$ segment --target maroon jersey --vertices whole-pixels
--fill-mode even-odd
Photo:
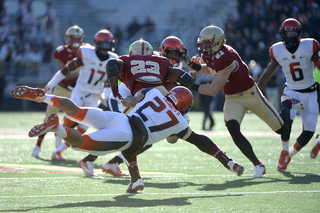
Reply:
[[[227,82],[223,88],[223,92],[228,95],[236,94],[247,90],[251,88],[254,84],[254,79],[250,76],[248,67],[242,60],[238,53],[232,47],[228,45],[224,45],[220,51],[211,59],[204,56],[203,59],[207,66],[211,68],[217,72],[219,72],[228,67],[235,61],[237,65],[237,68],[230,75]]]
[[[138,55],[131,56],[125,55],[118,58],[125,62],[124,73],[119,80],[124,83],[129,89],[133,95],[140,90],[144,88],[151,88],[156,87],[161,85],[164,86],[165,78],[167,74],[168,67],[173,67],[172,63],[166,58],[161,56],[149,55],[144,56]]]
[[[54,58],[55,60],[59,60],[63,62],[65,64],[70,61],[77,56],[76,53],[74,53],[69,49],[67,45],[59,45],[54,52]],[[67,88],[70,84],[70,83],[75,81],[78,79],[76,78],[68,80],[62,80],[59,84]]]

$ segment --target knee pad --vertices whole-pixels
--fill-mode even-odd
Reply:
[[[310,141],[314,134],[314,132],[308,131],[303,131],[297,139],[297,142],[303,147]]]

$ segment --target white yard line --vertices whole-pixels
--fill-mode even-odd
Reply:
[[[0,139],[8,139],[12,138],[25,139],[29,138],[28,136],[28,132],[26,131],[6,130],[0,130]],[[243,135],[249,137],[279,137],[281,136],[271,130],[269,131],[242,131]],[[206,135],[211,137],[218,136],[226,136],[230,137],[230,134],[225,130],[215,130],[211,131],[195,130],[195,132]],[[46,137],[52,139],[54,138],[54,134],[50,131]],[[300,135],[300,133],[291,133],[291,137],[296,137]]]
[[[235,195],[256,194],[274,194],[283,193],[281,194],[288,193],[290,194],[295,193],[301,193],[299,194],[306,193],[320,193],[320,190],[307,190],[305,191],[302,190],[298,191],[275,191],[255,192],[257,191],[249,192],[211,192],[183,193],[179,193],[179,195]],[[125,194],[121,193],[119,194],[77,194],[57,195],[42,195],[22,196],[0,196],[0,198],[30,198],[57,197],[76,197],[74,196],[81,197],[98,197],[103,196],[101,197],[108,196],[114,196],[125,195],[129,196],[132,194]],[[168,195],[177,196],[177,193],[143,193],[139,194],[134,194],[137,196],[144,196],[157,195],[155,196],[164,195]]]

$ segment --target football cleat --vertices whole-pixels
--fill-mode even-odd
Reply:
[[[266,170],[264,165],[262,164],[258,164],[260,165],[257,165],[253,168],[255,168],[254,175],[253,173],[252,178],[259,178],[266,174]]]
[[[283,171],[281,172],[285,172],[286,169],[291,160],[291,157],[287,156],[287,161],[285,161],[283,167]]]
[[[122,172],[119,166],[117,165],[119,164],[110,164],[107,162],[103,164],[101,168],[102,170],[102,172],[108,173],[114,176],[129,176],[126,174],[122,173]]]
[[[29,132],[29,137],[35,137],[43,134],[54,130],[58,127],[59,123],[59,119],[58,115],[54,114],[51,114],[42,124],[34,126]]]
[[[66,159],[62,157],[61,152],[59,151],[55,152],[53,152],[52,155],[51,159],[54,161],[66,161]]]
[[[97,176],[94,172],[94,167],[95,169],[94,163],[89,161],[85,162],[84,163],[82,158],[78,163],[78,167],[82,168],[82,169],[84,173],[87,177],[91,178],[95,176]]]
[[[44,100],[45,96],[45,92],[43,89],[39,88],[34,88],[26,86],[19,86],[17,87],[16,87],[11,91],[10,95],[15,98],[30,100],[35,101],[40,103]]]
[[[39,157],[40,149],[40,148],[37,144],[33,149],[32,153],[31,154],[32,157],[34,157],[38,158]]]
[[[320,140],[318,140],[315,145],[312,149],[310,153],[311,158],[316,158],[320,149]]]
[[[288,151],[284,150],[282,150],[280,154],[279,160],[278,162],[278,166],[277,168],[279,172],[284,172],[286,169],[285,162],[287,162],[288,158],[288,153],[289,155]]]
[[[143,190],[144,188],[144,183],[142,179],[141,178],[139,179],[135,182],[134,183],[130,182],[126,191],[128,193],[137,193],[138,190]]]
[[[243,174],[244,170],[244,167],[238,163],[234,161],[232,161],[230,160],[227,165],[228,165],[228,170],[236,173],[239,177]]]

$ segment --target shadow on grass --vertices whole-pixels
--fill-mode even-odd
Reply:
[[[200,190],[208,191],[217,190],[225,190],[231,188],[239,188],[261,184],[279,183],[284,182],[282,183],[297,184],[302,184],[319,183],[320,181],[320,176],[316,174],[306,173],[292,173],[286,172],[282,174],[289,179],[273,178],[268,177],[256,178],[236,179],[238,180],[226,181],[225,183],[221,184],[207,184],[203,186]]]
[[[166,189],[174,189],[191,186],[195,187],[199,187],[199,191],[221,191],[226,190],[232,188],[241,188],[249,186],[255,186],[260,184],[281,183],[281,182],[291,184],[301,184],[320,183],[320,176],[316,174],[306,173],[292,173],[286,172],[282,174],[289,179],[277,178],[264,177],[260,178],[241,178],[231,181],[227,181],[223,183],[211,184],[212,183],[204,184],[199,184],[191,182],[182,182],[160,183],[155,183],[151,182],[152,178],[143,178],[145,182],[145,187],[151,188]],[[122,177],[117,178],[113,177],[110,179],[107,177],[105,177],[104,182],[110,184],[119,184],[127,186],[129,183],[129,177],[126,178]]]
[[[57,205],[46,207],[31,208],[20,210],[5,210],[5,213],[9,211],[12,212],[16,211],[19,212],[37,210],[46,210],[60,208],[68,208],[91,207],[99,207],[103,208],[112,207],[130,207],[135,208],[133,207],[142,208],[146,207],[167,206],[172,206],[170,205],[179,206],[188,206],[193,204],[187,200],[192,199],[215,198],[227,197],[244,196],[242,195],[217,195],[203,196],[199,195],[199,196],[175,197],[163,199],[142,199],[134,196],[134,194],[124,194],[113,197],[115,199],[111,201],[109,200],[94,201],[71,203],[68,203]],[[4,212],[4,211],[0,211],[0,212]]]
[[[42,158],[43,157],[34,157],[37,159],[43,161],[48,162],[52,165],[57,166],[74,167],[78,167],[77,165],[79,160],[68,160],[68,159],[65,161],[54,160]],[[95,163],[95,168],[99,168],[102,166],[99,164],[100,165],[96,164]]]

